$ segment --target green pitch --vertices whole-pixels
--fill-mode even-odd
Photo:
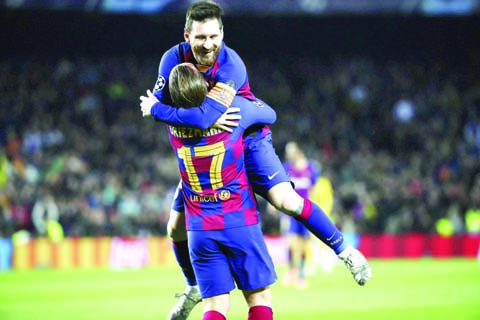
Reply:
[[[311,277],[309,288],[303,291],[282,287],[279,282],[273,287],[274,303],[274,316],[276,320],[318,319],[379,320],[450,319],[469,320],[480,319],[480,262],[473,260],[412,260],[372,261],[374,277],[365,287],[358,287],[342,265],[336,266],[332,272],[326,274],[320,271]],[[0,273],[0,320],[6,320],[153,320],[164,320],[169,309],[175,302],[174,293],[183,290],[183,278],[174,267],[133,271],[87,270],[58,271],[44,270]],[[246,319],[247,308],[239,292],[232,293],[232,304],[229,319]],[[201,319],[202,312],[200,304],[189,319]],[[284,267],[277,267],[278,275],[283,275]]]

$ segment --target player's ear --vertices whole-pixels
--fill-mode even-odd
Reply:
[[[185,27],[184,32],[184,38],[187,43],[189,40],[190,35],[187,29]]]

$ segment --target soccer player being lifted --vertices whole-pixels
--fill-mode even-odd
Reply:
[[[258,101],[251,101],[235,94],[235,90],[224,84],[217,83],[218,90],[211,90],[208,95],[223,105],[239,107],[241,118],[231,133],[213,127],[205,130],[195,128],[168,126],[170,142],[177,157],[181,179],[181,187],[184,203],[190,255],[204,306],[203,320],[226,319],[230,302],[230,292],[237,286],[242,292],[249,307],[248,320],[273,320],[272,300],[270,287],[277,278],[272,260],[267,249],[260,226],[259,211],[254,193],[246,174],[243,147],[243,131],[255,123],[272,124],[276,118],[275,112],[267,105]],[[174,104],[182,108],[196,107],[202,104],[207,95],[207,85],[201,73],[190,63],[183,63],[174,67],[170,73],[169,84],[170,95]]]
[[[194,127],[206,129],[214,125],[227,131],[231,131],[230,125],[235,125],[235,116],[231,117],[230,110],[213,98],[207,96],[201,107],[185,109],[172,106],[167,85],[170,72],[178,63],[191,62],[201,71],[211,90],[222,91],[217,83],[232,83],[237,94],[255,102],[256,98],[250,89],[246,67],[238,54],[223,42],[223,28],[222,19],[223,11],[219,5],[212,1],[200,1],[192,4],[187,11],[184,33],[185,42],[174,46],[163,54],[159,66],[158,75],[153,94],[148,89],[147,96],[141,97],[141,107],[143,116],[151,116],[156,120],[172,125]],[[344,263],[359,285],[364,285],[371,277],[371,268],[362,253],[347,243],[342,234],[320,207],[296,193],[285,170],[272,145],[271,131],[267,125],[253,125],[244,132],[244,144],[245,162],[248,178],[252,184],[254,192],[262,196],[279,211],[294,217],[305,226],[310,232],[333,250]],[[182,296],[171,312],[168,319],[186,319],[193,308],[200,300],[194,272],[189,258],[187,236],[185,229],[183,209],[181,201],[174,201],[167,229],[168,234],[172,240],[172,247],[187,282],[187,286]]]

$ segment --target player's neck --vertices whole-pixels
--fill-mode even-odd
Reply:
[[[207,71],[212,67],[208,66],[198,64],[196,65],[198,70],[203,73]]]

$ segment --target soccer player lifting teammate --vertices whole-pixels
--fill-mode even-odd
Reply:
[[[202,74],[209,85],[209,90],[222,90],[218,83],[232,83],[237,94],[253,101],[257,100],[250,88],[246,67],[238,54],[223,42],[223,26],[221,17],[224,12],[219,5],[212,1],[200,1],[192,4],[187,12],[184,34],[185,41],[172,47],[163,54],[159,67],[158,76],[153,95],[148,89],[147,96],[141,97],[141,107],[143,116],[151,116],[155,119],[176,126],[185,126],[206,129],[214,125],[229,132],[236,118],[230,114],[234,109],[228,108],[208,95],[203,104],[197,108],[177,108],[172,105],[167,84],[169,75],[175,65],[185,62],[192,62]],[[358,284],[363,285],[371,278],[371,269],[363,254],[345,242],[342,234],[318,205],[296,193],[285,170],[272,145],[271,131],[267,125],[253,125],[244,132],[244,144],[245,162],[248,178],[253,187],[254,192],[262,196],[278,210],[294,217],[304,225],[318,238],[333,250],[344,263]],[[172,240],[174,253],[187,281],[187,288],[177,304],[172,310],[169,319],[186,319],[193,308],[200,300],[194,272],[189,259],[187,239],[183,214],[183,204],[180,196],[173,204],[167,231]]]
[[[190,255],[204,304],[204,320],[225,319],[229,309],[229,292],[235,288],[235,283],[241,289],[249,307],[249,320],[264,320],[273,319],[270,286],[277,279],[272,260],[269,254],[261,232],[258,206],[251,186],[246,175],[243,147],[243,131],[255,123],[273,123],[276,118],[275,112],[268,106],[258,101],[254,102],[235,95],[235,90],[223,84],[218,83],[222,90],[211,90],[208,95],[225,106],[233,105],[240,108],[241,121],[231,134],[218,128],[202,129],[168,126],[170,142],[176,154],[180,170],[182,194],[185,201],[186,225],[188,233]],[[174,67],[170,75],[169,88],[173,103],[179,107],[187,108],[201,105],[207,94],[207,85],[201,73],[190,63],[183,63]]]

